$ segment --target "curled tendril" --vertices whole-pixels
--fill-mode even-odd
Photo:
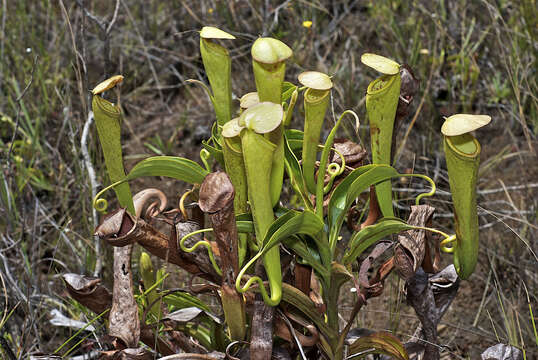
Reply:
[[[447,247],[447,245],[451,244],[456,241],[456,235],[449,235],[446,233],[442,231],[433,228],[427,227],[415,226],[412,228],[419,230],[423,230],[428,231],[439,234],[443,237],[443,239],[440,243],[440,248],[443,252],[448,253],[453,253],[454,251],[454,246],[451,246]]]
[[[96,195],[93,200],[93,206],[98,212],[105,213],[108,206],[108,201],[105,199],[100,197],[105,193],[105,192],[125,182],[125,180],[121,180],[119,181],[114,183],[104,188],[96,194]]]
[[[441,251],[445,252],[446,253],[454,253],[455,247],[455,245],[453,244],[456,240],[456,235],[452,235],[447,237],[441,241],[440,246]]]
[[[200,156],[201,160],[204,165],[205,169],[209,172],[211,172],[212,171],[210,166],[208,162],[208,158],[209,159],[211,155],[209,151],[204,148],[200,150]]]
[[[249,290],[249,289],[254,282],[256,282],[260,290],[260,292],[265,303],[270,306],[275,306],[279,304],[279,299],[275,301],[275,300],[270,297],[263,283],[263,280],[258,276],[251,276],[242,287],[241,284],[241,280],[245,274],[246,271],[262,256],[264,252],[260,251],[241,269],[236,279],[236,290],[240,293],[244,293]]]
[[[179,201],[179,208],[184,219],[188,219],[188,217],[184,204],[185,200],[187,197],[189,195],[195,190],[193,189],[186,191],[181,197]]]
[[[316,188],[316,213],[318,217],[323,218],[323,196],[325,192],[324,181],[325,172],[325,168],[327,165],[330,150],[334,142],[334,137],[336,136],[336,132],[344,116],[350,114],[358,121],[358,115],[351,110],[345,110],[340,116],[338,120],[329,134],[326,140],[322,153],[320,160],[320,164],[319,168],[320,170],[318,174]],[[345,169],[345,165],[340,168]]]
[[[418,177],[423,179],[429,182],[432,188],[429,192],[422,193],[418,195],[415,201],[415,205],[419,205],[420,201],[423,197],[430,197],[434,195],[436,191],[436,186],[434,181],[429,177],[425,175],[421,174],[401,174],[402,177]]]
[[[185,252],[190,253],[194,252],[198,247],[202,246],[206,247],[208,254],[210,260],[213,267],[218,275],[222,276],[222,272],[216,261],[212,250],[211,245],[208,241],[204,240],[199,241],[189,248],[185,246],[184,242],[190,237],[198,234],[213,231],[213,228],[206,228],[208,229],[203,229],[192,232],[186,235],[181,239],[179,244],[181,249]]]
[[[330,177],[328,182],[326,186],[325,186],[323,190],[325,194],[329,192],[332,187],[335,178],[343,173],[345,169],[346,164],[345,162],[345,158],[342,153],[337,150],[336,148],[332,148],[332,149],[340,158],[342,162],[342,164],[334,163],[334,162],[329,164],[327,168],[327,173]]]

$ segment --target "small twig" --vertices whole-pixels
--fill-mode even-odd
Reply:
[[[90,111],[87,119],[84,125],[80,143],[85,167],[86,167],[90,184],[91,189],[91,194],[92,200],[96,195],[97,184],[95,171],[88,151],[87,142],[90,130],[90,127],[93,121],[93,112]],[[96,258],[96,262],[94,272],[94,276],[98,277],[102,269],[102,261],[100,247],[100,241],[98,237],[94,235],[95,250]],[[93,229],[98,225],[98,218],[96,209],[92,207],[92,211]]]
[[[96,23],[96,24],[101,30],[106,31],[106,27],[107,29],[105,22],[94,15],[89,11],[85,8],[84,4],[79,0],[75,0],[77,4],[81,7],[86,16]]]
[[[120,4],[120,0],[116,0],[114,12],[112,17],[110,21],[106,21],[99,18],[87,10],[84,4],[81,0],[76,0],[77,5],[81,8],[84,14],[94,22],[98,26],[102,33],[104,49],[103,54],[104,59],[105,77],[106,78],[110,76],[112,72],[112,68],[110,58],[110,34],[117,20]]]
[[[161,101],[165,106],[170,113],[172,112],[165,100],[163,94],[161,90],[161,85],[154,65],[143,37],[138,28],[136,24],[135,20],[125,2],[123,2],[123,5],[129,18],[133,25],[138,38],[142,46],[144,55],[148,63],[151,72],[158,90],[159,97]]]
[[[22,92],[15,100],[17,104],[17,112],[16,116],[15,127],[12,137],[9,149],[7,156],[7,167],[9,170],[11,155],[14,143],[19,126],[20,120],[20,114],[22,107],[21,101],[28,91],[33,82],[35,70],[37,66],[38,56],[36,55],[33,63],[31,72],[30,79],[26,86]]]
[[[114,11],[113,16],[108,25],[106,28],[106,34],[109,35],[117,19],[118,11],[119,13],[120,1],[118,0],[116,0],[116,3]]]
[[[279,309],[277,309],[278,313],[282,319],[285,323],[294,339],[299,350],[301,355],[302,359],[306,360],[306,357],[302,346],[296,334],[295,330],[293,326],[284,313]]]

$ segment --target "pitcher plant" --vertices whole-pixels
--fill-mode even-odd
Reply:
[[[454,211],[455,230],[456,234],[452,244],[448,241],[444,242],[442,249],[446,252],[452,252],[454,256],[454,264],[459,277],[466,280],[473,272],[477,262],[479,243],[479,228],[477,210],[476,190],[481,148],[480,143],[470,132],[487,125],[491,121],[491,117],[487,115],[456,114],[447,118],[440,130],[444,136],[444,149],[448,172]]]
[[[242,96],[236,109],[232,100],[231,61],[228,51],[217,41],[234,39],[233,35],[212,27],[204,27],[200,33],[200,51],[210,88],[203,84],[215,109],[215,122],[211,137],[201,152],[203,165],[181,157],[159,156],[141,160],[126,175],[123,167],[120,138],[121,109],[99,96],[101,92],[111,89],[124,78],[115,77],[94,89],[93,106],[100,139],[111,184],[96,195],[94,206],[104,212],[107,204],[102,195],[109,189],[114,188],[122,207],[105,218],[95,233],[117,249],[125,249],[136,243],[153,255],[182,268],[207,283],[190,285],[190,290],[174,294],[162,289],[162,277],[154,277],[148,253],[140,257],[140,269],[144,282],[145,315],[141,324],[130,312],[132,326],[127,334],[110,325],[110,333],[134,348],[139,338],[147,344],[153,340],[161,354],[172,354],[174,341],[182,338],[181,349],[188,353],[209,353],[216,350],[217,355],[270,360],[273,350],[288,352],[289,358],[324,358],[337,360],[374,353],[388,355],[400,360],[409,359],[409,353],[399,339],[383,331],[355,337],[359,329],[353,329],[359,311],[370,298],[382,295],[384,280],[394,269],[409,284],[421,267],[433,273],[425,233],[440,234],[442,251],[454,253],[455,270],[463,280],[473,272],[478,250],[478,221],[476,209],[476,185],[481,145],[469,132],[489,123],[490,117],[458,114],[447,119],[442,129],[455,216],[455,235],[449,235],[432,227],[433,207],[420,203],[435,194],[435,182],[424,174],[401,174],[390,165],[393,125],[400,92],[400,66],[392,60],[373,54],[363,54],[361,62],[384,74],[367,86],[366,105],[370,126],[372,164],[365,164],[366,150],[349,140],[343,144],[335,140],[344,117],[351,116],[359,124],[358,116],[351,110],[343,111],[324,140],[321,135],[334,81],[322,72],[306,71],[298,76],[299,85],[284,81],[286,62],[294,52],[281,41],[271,38],[258,38],[251,49],[256,91]],[[192,185],[180,198],[178,207],[164,212],[165,206],[149,211],[148,219],[135,211],[128,182],[143,176],[166,176]],[[426,181],[432,189],[417,196],[407,221],[393,216],[391,178],[416,177]],[[340,311],[342,288],[348,282],[356,291],[349,297],[354,309],[343,322]],[[286,128],[294,116],[293,109],[302,93],[304,110],[304,131]],[[363,223],[351,216],[360,195],[369,195],[370,203],[362,211],[370,213]],[[217,297],[224,320],[213,314],[210,307],[194,295],[204,292]],[[151,224],[156,219],[170,226],[170,237],[164,234]],[[261,325],[266,331],[266,347],[253,329]],[[269,311],[260,316],[252,313],[253,304],[260,304]],[[121,282],[131,293],[126,298],[137,311],[129,283]],[[373,260],[389,253],[388,259],[379,266]],[[286,197],[280,197],[283,186],[289,187]],[[218,163],[225,172],[213,168]],[[346,223],[351,233],[342,229]]]
[[[361,56],[361,61],[366,65],[384,74],[369,84],[366,97],[366,106],[370,127],[371,155],[374,164],[391,164],[391,148],[394,124],[400,91],[401,78],[399,70],[400,66],[395,62],[380,55],[366,53]],[[392,188],[389,180],[380,184],[376,185],[376,192],[379,205],[381,211],[384,216],[394,216],[392,204]]]

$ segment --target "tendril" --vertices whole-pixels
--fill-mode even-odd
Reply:
[[[127,180],[123,179],[108,186],[104,188],[95,195],[97,196],[94,197],[92,205],[97,211],[101,213],[105,213],[108,206],[108,201],[105,199],[100,197],[105,193],[105,192],[125,182]]]
[[[324,148],[322,152],[317,180],[316,189],[316,215],[321,218],[323,218],[323,206],[324,182],[325,168],[327,165],[329,154],[329,150],[331,149],[334,142],[334,137],[336,136],[336,132],[344,116],[348,114],[352,115],[358,121],[358,115],[351,110],[345,110],[340,116],[338,120],[329,134],[326,140]]]
[[[274,306],[278,305],[278,301],[275,302],[269,295],[263,283],[263,281],[260,277],[255,275],[250,277],[242,287],[241,284],[241,280],[245,274],[245,273],[262,255],[264,251],[260,251],[242,268],[238,275],[236,279],[236,290],[240,293],[244,293],[249,290],[253,283],[256,282],[260,290],[260,292],[265,303],[270,306]]]
[[[421,174],[399,174],[403,177],[418,177],[423,179],[429,182],[432,188],[429,192],[422,193],[418,195],[415,201],[415,205],[419,205],[420,201],[423,197],[430,197],[434,195],[436,191],[436,186],[434,181],[429,177],[425,175]]]
[[[454,253],[455,249],[455,245],[453,244],[456,240],[456,235],[452,235],[448,237],[447,237],[440,242],[440,250],[446,253]]]
[[[211,155],[209,151],[204,148],[200,150],[200,157],[202,162],[203,162],[205,169],[209,172],[211,172],[211,168],[208,162],[208,158],[209,159]]]
[[[193,189],[186,191],[181,197],[179,203],[179,208],[184,219],[186,220],[188,219],[188,215],[185,208],[184,204],[185,200],[189,194],[190,195],[194,190],[195,189]]]
[[[213,252],[211,248],[211,244],[208,241],[204,240],[199,241],[189,248],[185,246],[184,242],[190,237],[198,234],[213,231],[213,228],[206,228],[208,229],[203,229],[192,232],[186,235],[181,239],[179,244],[181,249],[185,252],[190,253],[194,252],[198,247],[202,246],[206,247],[210,261],[213,267],[218,275],[222,276],[222,272],[220,268],[216,262]]]
[[[335,162],[329,164],[327,168],[327,173],[330,177],[327,184],[323,189],[324,193],[325,194],[329,192],[332,187],[335,178],[343,173],[345,169],[346,164],[345,162],[345,158],[342,153],[337,150],[335,147],[331,148],[337,154],[341,160],[342,164],[341,165]]]
[[[432,228],[427,227],[415,226],[414,228],[418,230],[423,230],[428,231],[439,234],[443,236],[443,240],[441,240],[440,244],[440,248],[443,252],[448,253],[452,253],[454,252],[454,248],[455,247],[451,244],[457,240],[456,235],[449,235],[446,233],[442,231]],[[453,246],[446,246],[448,245],[452,245]]]

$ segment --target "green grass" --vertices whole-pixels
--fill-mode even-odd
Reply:
[[[527,360],[536,356],[536,328],[530,311],[536,312],[536,259],[529,249],[537,249],[537,166],[538,100],[536,43],[538,34],[535,0],[501,1],[397,1],[292,1],[279,8],[282,2],[255,0],[232,2],[202,0],[177,2],[134,0],[122,5],[109,39],[112,71],[125,75],[121,101],[125,111],[124,150],[129,170],[133,159],[158,152],[196,158],[199,150],[199,137],[214,119],[208,100],[199,89],[183,84],[188,77],[205,81],[195,31],[207,24],[221,27],[239,37],[231,51],[234,74],[245,73],[234,78],[233,90],[237,97],[253,89],[248,45],[259,35],[273,35],[294,48],[295,56],[288,64],[288,80],[296,81],[296,75],[304,70],[319,70],[334,75],[333,105],[335,114],[350,107],[359,114],[362,126],[358,133],[365,143],[367,130],[364,102],[366,86],[377,75],[359,63],[362,52],[376,52],[410,65],[422,82],[409,119],[398,129],[402,139],[413,117],[417,116],[396,166],[402,171],[408,168],[434,177],[441,191],[448,191],[439,130],[444,116],[459,112],[486,113],[493,117],[492,125],[476,134],[483,147],[478,203],[488,212],[480,212],[481,242],[478,272],[462,285],[456,301],[444,318],[440,341],[449,346],[452,356],[476,358],[482,350],[500,340],[525,349]],[[103,34],[74,2],[65,1],[70,27],[57,1],[43,0],[35,1],[8,1],[0,4],[0,255],[0,272],[3,277],[0,308],[7,321],[1,322],[0,334],[16,354],[39,350],[51,352],[74,334],[73,330],[51,327],[46,315],[51,308],[65,307],[72,317],[84,316],[66,297],[58,274],[66,272],[93,274],[96,258],[104,262],[102,277],[110,285],[111,251],[106,246],[95,252],[90,185],[80,146],[82,130],[87,117],[87,90],[105,78]],[[361,322],[377,329],[397,329],[402,340],[413,333],[416,322],[408,308],[402,304],[396,282],[391,290],[390,312],[378,313],[379,308],[389,309],[376,301],[369,305]],[[87,146],[100,185],[108,184],[95,129],[92,125]],[[109,1],[87,1],[91,13],[110,21],[115,3]],[[450,197],[440,195],[434,205],[444,230],[449,229]],[[135,191],[147,186],[163,186],[171,198],[186,188],[183,184],[140,181],[133,184]],[[358,140],[354,124],[347,120],[341,135]],[[29,81],[37,57],[32,84],[20,102],[16,101]],[[396,188],[421,187],[420,182],[395,183]],[[302,26],[304,19],[314,22],[310,29]],[[401,206],[407,206],[405,192],[401,192]],[[20,107],[17,132],[11,145]],[[6,158],[12,146],[9,168]],[[493,276],[486,290],[490,270]],[[74,53],[73,39],[80,56]],[[479,308],[480,316],[472,323]]]

